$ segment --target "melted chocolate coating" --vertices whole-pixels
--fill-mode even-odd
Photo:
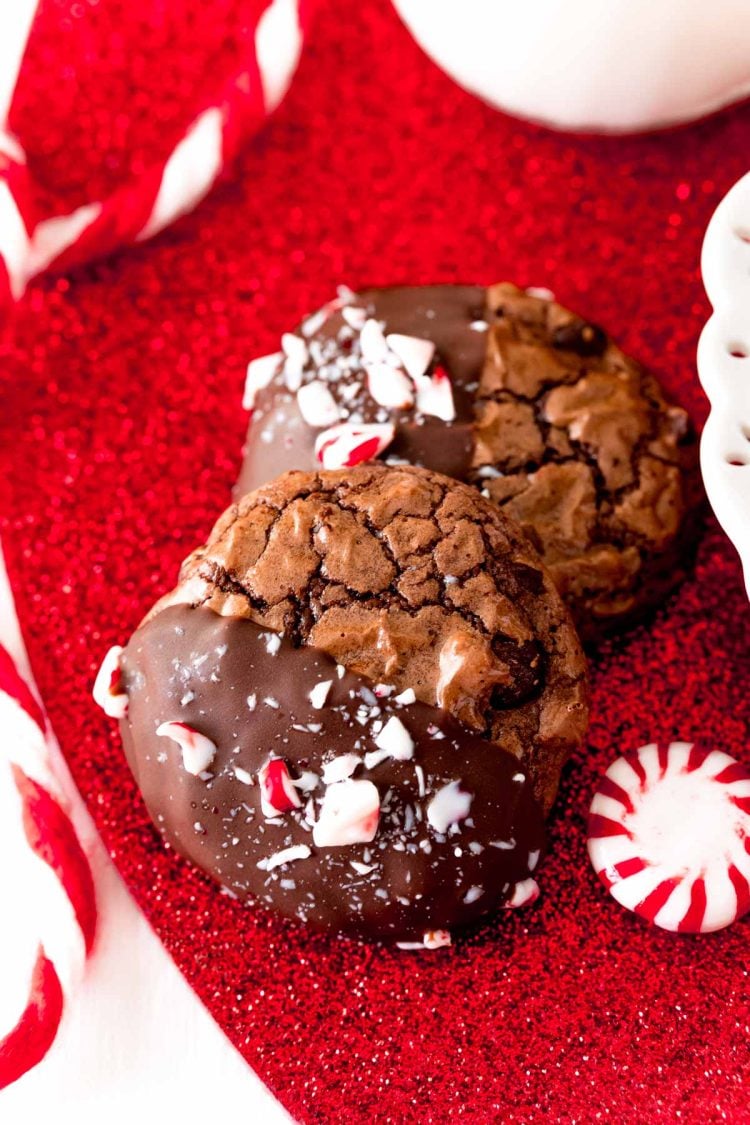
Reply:
[[[512,755],[473,733],[441,710],[421,703],[399,704],[394,697],[377,699],[363,679],[342,670],[326,654],[266,632],[249,620],[220,616],[207,609],[176,605],[162,610],[138,629],[122,655],[122,670],[130,707],[121,727],[128,761],[154,821],[167,842],[242,899],[253,896],[286,916],[323,928],[391,940],[420,940],[425,932],[465,924],[499,906],[534,869],[543,845],[543,821],[524,770]],[[325,787],[320,776],[326,763],[345,753],[365,754],[375,750],[373,722],[384,721],[396,714],[414,739],[414,757],[406,762],[388,758],[369,769],[360,763],[352,776],[374,782],[381,800],[379,830],[371,843],[316,848],[308,817],[317,818]],[[315,784],[306,792],[299,790],[304,806],[268,820],[261,811],[258,772],[271,756],[283,758],[294,778]],[[206,773],[195,777],[185,770],[179,745],[155,731],[165,721],[184,722],[216,743],[216,754]],[[436,792],[453,781],[472,798],[468,817],[443,834],[428,822],[427,809]],[[258,864],[294,845],[308,845],[312,855],[266,870]],[[332,681],[325,707],[315,710],[308,694],[320,681]]]
[[[452,381],[456,418],[450,424],[433,417],[418,416],[413,409],[400,411],[384,410],[366,394],[345,401],[365,423],[397,419],[397,433],[385,459],[423,465],[457,479],[465,479],[471,467],[474,447],[474,397],[486,350],[486,333],[474,330],[469,326],[484,317],[486,289],[476,286],[441,285],[435,286],[368,289],[357,295],[357,307],[366,308],[369,316],[386,323],[388,332],[432,340]],[[281,384],[275,383],[259,393],[249,429],[244,462],[235,491],[236,496],[252,490],[290,468],[307,469],[320,468],[313,451],[317,432],[305,422],[297,406],[296,396]],[[333,310],[308,339],[311,348],[319,347],[321,359],[340,355],[342,347],[341,334],[350,334],[341,310]],[[347,384],[346,372],[329,385],[335,399],[341,401],[341,386]]]

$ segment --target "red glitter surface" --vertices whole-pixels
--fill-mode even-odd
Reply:
[[[411,954],[315,936],[230,900],[160,846],[127,772],[116,732],[89,698],[94,672],[106,647],[124,638],[229,500],[246,422],[239,404],[247,358],[276,348],[279,333],[330,296],[337,284],[509,279],[553,288],[561,300],[608,327],[627,349],[651,364],[700,425],[707,411],[693,364],[698,333],[708,311],[697,270],[702,234],[714,206],[748,165],[750,106],[671,133],[625,140],[563,137],[501,116],[460,91],[423,56],[386,3],[327,0],[317,20],[296,82],[284,106],[244,156],[234,181],[156,242],[68,278],[36,285],[21,305],[0,369],[5,398],[0,420],[3,539],[34,670],[72,771],[118,866],[182,971],[252,1065],[300,1121],[440,1122],[749,1121],[745,1082],[750,1078],[747,922],[699,939],[665,934],[620,909],[599,885],[585,854],[585,814],[598,777],[614,755],[653,740],[698,738],[748,762],[748,608],[736,553],[710,520],[693,576],[650,624],[607,647],[593,663],[593,723],[587,744],[569,765],[551,824],[551,853],[539,875],[544,897],[526,913],[505,914],[433,955]],[[66,182],[73,187],[102,164],[97,139],[112,130],[107,92],[90,85]],[[236,26],[238,6],[226,3],[193,15],[193,30],[223,52],[217,24]],[[191,74],[173,54],[184,47],[180,37],[159,47],[180,96],[193,97]],[[158,146],[161,126],[155,109],[139,144]]]

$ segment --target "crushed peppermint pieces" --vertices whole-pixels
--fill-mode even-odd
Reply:
[[[159,736],[169,738],[178,744],[181,750],[184,769],[193,776],[197,776],[205,772],[213,762],[217,749],[216,744],[206,736],[202,734],[186,723],[175,721],[168,721],[160,724],[155,733]]]
[[[351,423],[341,423],[319,433],[315,443],[315,456],[324,469],[336,469],[353,466],[376,457],[391,444],[395,436],[395,427],[392,423],[355,425]]]
[[[300,807],[302,803],[294,785],[286,763],[280,758],[270,758],[261,768],[258,775],[260,794],[261,809],[265,817],[271,818]]]
[[[283,353],[279,352],[254,359],[248,364],[242,403],[242,408],[250,412],[254,409],[256,398],[259,391],[265,388],[270,384],[274,377],[281,369],[284,359]]]
[[[330,691],[333,684],[332,680],[326,680],[317,683],[307,695],[314,709],[319,710],[324,708]]]
[[[414,749],[414,741],[400,718],[396,716],[391,716],[375,739],[375,743],[379,749],[387,751],[389,755],[399,760],[407,760],[413,757]]]
[[[313,854],[309,846],[303,844],[301,845],[295,845],[275,853],[269,857],[262,859],[257,863],[257,867],[262,870],[269,871],[288,863],[308,858]]]
[[[327,786],[317,821],[313,829],[313,839],[316,846],[323,847],[345,846],[372,841],[377,833],[380,811],[380,801],[377,787],[370,781],[349,779]]]
[[[92,692],[94,700],[109,718],[124,719],[128,709],[128,695],[124,692],[120,659],[124,648],[120,646],[113,646],[106,654],[96,677]]]
[[[398,334],[389,334],[386,338],[387,345],[395,354],[410,377],[416,382],[424,376],[433,360],[435,353],[435,346],[429,340]]]
[[[325,428],[333,426],[340,418],[340,410],[331,392],[325,384],[318,379],[303,385],[298,389],[296,397],[299,410],[306,423],[315,428]]]
[[[361,757],[354,753],[347,753],[334,758],[323,766],[322,779],[325,785],[330,785],[345,780],[352,776],[362,761]]]
[[[429,823],[436,832],[443,834],[447,832],[450,827],[457,824],[468,816],[472,801],[472,795],[461,790],[459,781],[453,781],[442,787],[435,795],[427,807],[427,818]]]
[[[397,948],[404,950],[434,950],[450,946],[452,944],[450,932],[444,930],[426,931],[421,942],[396,942]]]
[[[509,898],[503,903],[503,907],[507,909],[518,909],[532,904],[538,899],[540,892],[537,882],[532,877],[515,884]]]

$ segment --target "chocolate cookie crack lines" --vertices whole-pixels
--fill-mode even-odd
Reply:
[[[622,354],[601,329],[556,304],[550,295],[503,284],[488,288],[449,286],[371,290],[337,299],[301,327],[298,339],[308,359],[299,371],[281,371],[262,389],[251,425],[240,487],[254,487],[281,468],[313,468],[321,458],[345,466],[376,456],[394,465],[409,461],[470,482],[520,523],[544,557],[586,640],[594,640],[660,604],[686,568],[700,500],[695,446],[686,414],[667,402],[653,377]],[[333,397],[334,424],[329,435],[297,410],[296,383],[325,386]],[[436,595],[427,566],[400,585],[409,602],[426,604]],[[394,386],[407,397],[400,407],[383,405]]]

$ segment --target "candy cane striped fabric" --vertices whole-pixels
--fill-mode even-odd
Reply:
[[[0,306],[21,296],[30,279],[46,270],[63,270],[108,253],[123,244],[147,240],[190,210],[203,198],[280,101],[290,83],[300,55],[309,0],[272,0],[260,16],[248,55],[241,68],[221,88],[214,99],[189,124],[178,143],[164,159],[122,185],[106,199],[90,201],[69,214],[37,216],[30,202],[35,196],[22,149],[18,142],[0,129]]]
[[[93,876],[89,862],[65,806],[65,801],[54,775],[48,750],[46,719],[36,699],[7,650],[0,645],[0,726],[4,733],[0,746],[0,811],[3,840],[9,860],[4,866],[3,904],[13,922],[14,941],[4,942],[4,955],[12,960],[6,971],[14,972],[14,958],[30,966],[25,1002],[13,1027],[0,1036],[0,1089],[5,1088],[41,1061],[53,1043],[62,1017],[65,1001],[76,987],[95,942],[97,915]]]

